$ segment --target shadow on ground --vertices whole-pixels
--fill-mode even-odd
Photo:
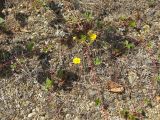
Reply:
[[[11,66],[10,68],[11,62],[11,53],[5,50],[0,50],[0,78],[7,77],[12,75]]]
[[[65,70],[60,70],[62,69],[58,70],[57,75],[57,76],[60,80],[56,85],[59,90],[63,89],[65,91],[71,91],[73,87],[73,83],[79,79],[79,76],[75,73],[71,71]]]
[[[49,54],[50,53],[42,53],[39,55],[40,65],[42,67],[42,71],[38,72],[37,79],[37,81],[41,84],[43,84],[46,80],[47,78],[51,79],[50,68],[51,65],[50,65],[49,61],[51,58]]]
[[[65,17],[64,19],[63,15],[61,11],[63,7],[63,5],[57,2],[52,1],[48,3],[48,7],[52,10],[53,10],[54,14],[55,12],[56,18],[49,23],[51,27],[55,27],[55,29],[57,25],[65,23]]]
[[[130,50],[129,49],[128,50],[125,44],[124,45],[125,41],[128,41],[128,44],[134,44],[132,45],[137,46],[139,43],[139,41],[135,39],[128,36],[118,34],[116,31],[116,28],[112,26],[108,27],[104,32],[104,36],[103,34],[104,38],[104,42],[107,42],[111,47],[110,46],[109,50],[111,54],[111,58],[115,58],[121,56],[126,53],[126,51]]]

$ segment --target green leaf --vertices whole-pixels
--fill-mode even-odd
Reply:
[[[81,42],[85,42],[87,40],[87,36],[85,35],[80,35],[80,38]]]
[[[135,47],[133,43],[128,43],[130,42],[126,40],[124,43],[125,47],[128,49],[130,49]]]
[[[53,84],[53,81],[48,78],[47,78],[45,83],[45,87],[47,90],[51,88]]]
[[[134,45],[135,44],[131,43],[129,44],[128,44],[127,48],[130,49],[134,47]]]
[[[129,22],[129,26],[134,28],[135,26],[136,28],[136,21],[133,20]]]
[[[102,63],[101,59],[97,57],[94,61],[95,66],[96,65],[100,65]]]
[[[96,107],[97,105],[98,107],[101,103],[101,102],[99,98],[95,100]]]
[[[6,21],[4,19],[0,17],[0,25]]]

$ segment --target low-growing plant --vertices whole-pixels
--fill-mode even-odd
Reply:
[[[123,15],[118,18],[123,21],[124,21],[128,18],[127,17]]]
[[[104,24],[102,21],[98,20],[96,20],[96,27],[99,29],[103,28]]]
[[[156,4],[156,0],[147,0],[148,2],[149,7],[154,7]]]
[[[80,34],[80,42],[83,43],[87,42],[87,36],[82,34],[81,36]]]
[[[131,18],[131,17],[122,16],[118,18],[120,19],[118,20],[122,21],[122,25],[123,23],[128,29],[128,27],[135,28],[137,27],[137,21]]]
[[[11,63],[10,68],[11,66],[12,71],[14,71],[17,67],[17,63]]]
[[[71,16],[67,19],[66,20],[74,24],[78,22],[80,20],[75,16]]]
[[[88,34],[82,34],[78,36],[80,37],[76,36],[73,36],[73,40],[79,43],[87,45],[90,45],[96,40],[97,36],[92,30],[91,30],[86,33]]]
[[[41,52],[47,53],[52,51],[53,45],[51,44],[47,44],[43,46],[42,45]]]
[[[128,43],[130,42],[127,40],[124,41],[124,46],[129,50],[135,47],[136,46],[132,43]]]
[[[0,26],[6,21],[4,19],[0,17]]]
[[[29,42],[26,46],[27,50],[30,52],[33,50],[35,43],[33,41]]]
[[[57,72],[56,77],[57,75],[57,77],[62,79],[64,76],[64,71],[61,67]]]
[[[102,62],[100,58],[96,57],[94,60],[94,64],[96,65],[100,65]]]
[[[129,110],[125,109],[121,110],[123,111],[120,111],[121,116],[126,119],[129,117]]]
[[[147,44],[147,48],[150,49],[154,48],[153,47],[153,42],[149,41]]]
[[[138,111],[143,117],[146,117],[146,113],[145,110],[141,109]]]
[[[130,27],[135,28],[136,26],[136,21],[134,20],[130,20],[128,24]]]
[[[160,82],[160,75],[157,76],[157,81]]]
[[[83,13],[84,18],[88,21],[94,20],[92,19],[94,18],[91,12],[87,11]]]
[[[48,77],[45,82],[45,86],[46,90],[48,90],[52,88],[53,84],[53,80],[50,80]]]
[[[135,111],[137,112],[132,112],[127,109],[122,109],[124,110],[120,111],[120,115],[127,120],[140,120],[142,118],[146,117],[146,114],[144,110],[143,109],[139,110]]]
[[[153,107],[151,100],[146,98],[145,100],[144,98],[144,104],[145,102],[146,106]]]
[[[101,102],[101,101],[98,97],[95,101],[96,106],[100,106]]]

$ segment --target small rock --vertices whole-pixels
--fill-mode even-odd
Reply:
[[[40,120],[45,120],[45,117],[43,115],[41,118],[40,116]]]
[[[138,77],[136,73],[132,71],[131,70],[128,74],[128,79],[130,84],[134,84],[134,81],[138,79]]]
[[[29,114],[28,115],[29,118],[34,116],[35,114],[36,116],[36,112],[33,112]]]
[[[77,117],[75,117],[74,120],[81,120]]]
[[[37,106],[35,110],[38,112],[40,111],[40,110]]]
[[[69,120],[71,118],[71,114],[66,114],[65,118]]]
[[[97,94],[98,94],[98,91],[96,90],[92,90],[94,89],[88,91],[90,96],[93,97]]]

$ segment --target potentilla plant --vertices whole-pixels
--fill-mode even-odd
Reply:
[[[91,30],[90,30],[86,33],[88,34],[81,34],[80,37],[76,36],[73,36],[73,40],[79,43],[87,45],[91,45],[96,39],[97,38],[97,34]]]

